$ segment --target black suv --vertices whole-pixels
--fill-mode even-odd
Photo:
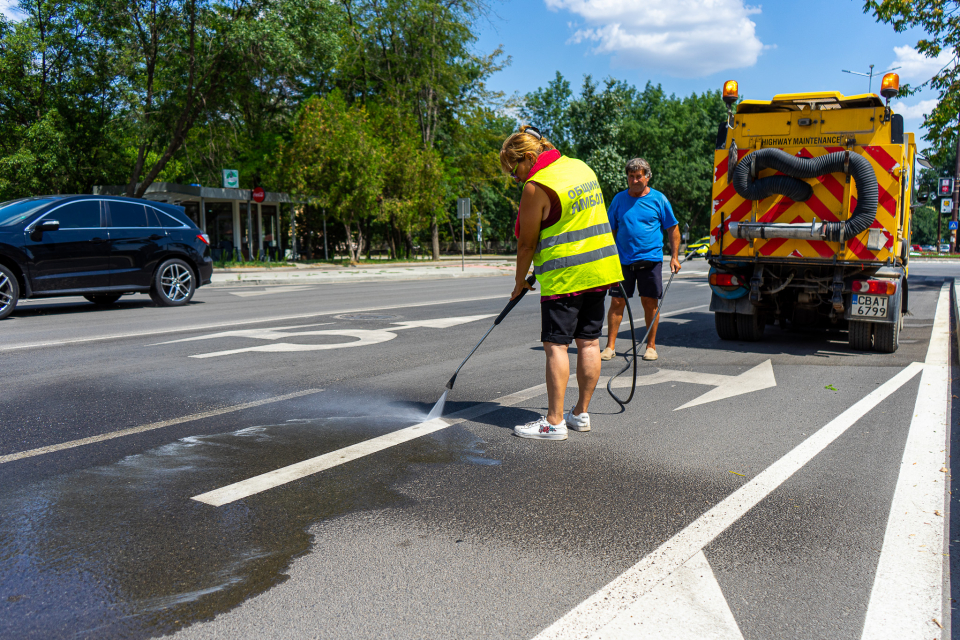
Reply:
[[[82,295],[95,304],[111,305],[125,293],[148,293],[159,306],[178,306],[187,304],[198,286],[210,283],[212,268],[208,238],[184,213],[180,207],[138,199],[107,196],[43,196],[0,203],[0,320],[12,313],[19,299],[74,295]]]

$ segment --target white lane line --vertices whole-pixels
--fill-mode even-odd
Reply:
[[[307,460],[193,497],[192,499],[214,506],[220,506],[325,470],[406,442],[416,438],[493,411],[502,407],[510,406],[541,394],[545,392],[545,385],[541,384],[509,395],[496,400],[459,411],[445,418],[422,423]],[[664,318],[705,308],[706,304],[661,314]]]
[[[500,294],[492,296],[485,296],[435,301],[360,308],[351,308],[320,312],[293,315],[268,317],[248,320],[182,327],[162,330],[125,333],[81,338],[10,345],[0,345],[0,352],[92,342],[171,334],[206,330],[263,323],[270,323],[349,313],[358,313],[387,310],[451,304],[496,299],[507,299],[507,295]]]
[[[221,506],[360,458],[489,413],[504,407],[511,406],[545,393],[547,385],[542,384],[502,397],[492,402],[479,404],[452,414],[446,418],[439,418],[418,424],[365,441],[242,481],[192,497],[191,499],[214,506]]]
[[[949,487],[948,475],[939,471],[947,465],[945,449],[948,432],[948,407],[950,363],[950,284],[944,284],[941,290],[923,373],[905,448],[861,638],[867,640],[940,637],[940,629],[934,621],[943,622],[942,595],[944,536],[945,493]]]
[[[594,636],[591,640],[709,640],[745,640],[711,567],[704,554],[701,550],[674,573],[637,601]]]
[[[535,640],[584,638],[599,631],[619,614],[669,576],[833,442],[862,417],[918,374],[925,366],[920,363],[912,363],[888,381],[846,410],[735,492],[713,507],[636,564],[536,636]]]
[[[89,437],[11,454],[0,456],[0,464],[68,449],[153,430],[210,417],[216,416],[274,403],[290,399],[318,393],[323,389],[309,389],[266,399],[245,403],[148,424]]]

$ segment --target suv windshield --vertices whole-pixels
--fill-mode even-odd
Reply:
[[[17,200],[0,203],[0,227],[7,227],[17,225],[29,217],[32,213],[45,206],[57,200],[57,198],[34,198],[36,199]]]

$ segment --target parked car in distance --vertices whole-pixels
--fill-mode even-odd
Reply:
[[[933,245],[921,245],[921,251],[926,252],[936,252],[936,247]]]
[[[180,306],[189,302],[198,287],[211,281],[213,264],[207,236],[188,218],[180,207],[146,200],[108,196],[70,196],[57,195],[27,198],[0,203],[0,320],[12,313],[19,299],[82,295],[96,305],[111,305],[125,293],[147,293],[160,306]]]
[[[949,252],[951,246],[947,243],[941,243],[940,246],[940,252],[943,253]]]
[[[699,256],[705,256],[709,251],[711,236],[705,236],[692,243],[687,246],[687,254],[694,253]]]
[[[914,251],[918,252],[923,251],[922,246],[918,244],[915,244],[911,245],[911,250]]]

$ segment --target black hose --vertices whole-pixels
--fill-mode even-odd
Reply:
[[[632,312],[622,281],[618,286],[625,302],[630,324],[632,341],[632,348],[623,354],[626,363],[622,369],[608,379],[606,387],[608,393],[621,407],[621,413],[625,411],[625,407],[633,398],[636,389],[637,373],[637,345],[638,341],[636,337]],[[631,363],[633,367],[633,375],[631,391],[626,400],[622,400],[612,391],[612,382],[631,367]],[[672,272],[659,300],[655,315],[651,323],[645,327],[644,340],[649,333],[650,328],[658,322],[662,305],[676,272]],[[680,263],[685,262],[694,252],[690,252],[681,258]],[[632,358],[627,357],[632,353]]]
[[[800,158],[775,148],[759,149],[743,157],[737,165],[732,182],[737,193],[747,200],[760,200],[775,194],[783,195],[801,203],[813,195],[813,188],[801,179],[809,179],[828,174],[849,171],[857,187],[857,205],[847,221],[824,223],[822,231],[826,240],[840,242],[858,235],[867,229],[875,220],[878,202],[878,188],[875,173],[868,160],[859,154],[848,151],[835,152],[815,158]],[[769,168],[774,169],[786,175],[756,179],[760,171]]]
[[[608,393],[621,408],[621,413],[625,411],[625,407],[632,399],[635,393],[637,376],[637,341],[631,307],[622,282],[617,284],[625,302],[630,324],[632,341],[632,348],[623,354],[626,361],[626,363],[622,369],[614,375],[608,379],[607,388]],[[613,392],[611,387],[613,380],[626,371],[631,365],[631,359],[633,368],[633,377],[631,389],[629,396],[623,401]],[[633,358],[628,360],[628,355],[632,352]]]

